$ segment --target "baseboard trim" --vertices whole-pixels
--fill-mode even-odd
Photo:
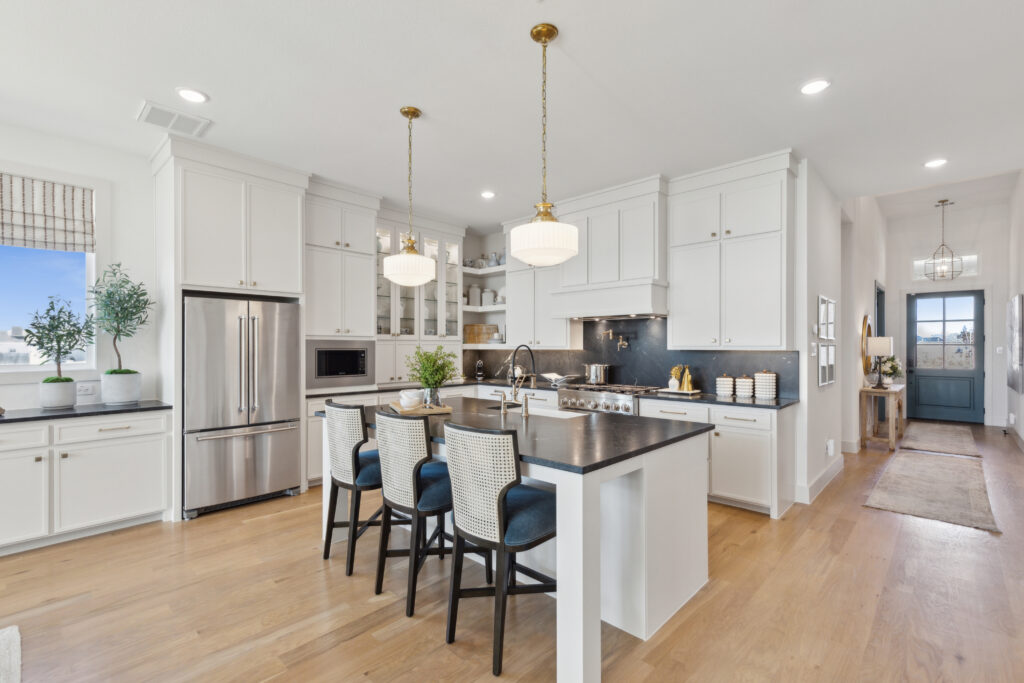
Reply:
[[[860,443],[858,439],[854,441],[842,441],[841,445],[841,449],[843,453],[855,453],[859,452],[860,448]]]
[[[844,464],[842,455],[837,455],[821,474],[808,486],[799,484],[796,486],[795,495],[796,502],[806,504],[811,504],[816,498],[838,474],[842,471]]]
[[[158,512],[77,530],[57,533],[0,547],[0,556],[4,556],[45,547],[100,534],[116,531],[142,524],[165,521],[163,512]]]
[[[1008,432],[1012,438],[1019,449],[1024,453],[1024,440],[1021,436],[1017,431],[1015,427],[1011,426],[1007,428]]]

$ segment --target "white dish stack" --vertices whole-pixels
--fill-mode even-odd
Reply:
[[[724,373],[722,376],[716,377],[716,395],[726,397],[732,397],[734,393],[734,378]]]
[[[754,379],[744,374],[743,376],[735,379],[735,392],[737,398],[752,398],[754,395]]]
[[[773,399],[777,398],[777,373],[766,370],[754,374],[754,394],[757,399]]]

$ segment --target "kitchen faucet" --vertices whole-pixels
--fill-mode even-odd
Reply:
[[[536,369],[535,358],[532,350],[527,344],[521,344],[512,351],[511,362],[513,370],[513,375],[515,375],[516,359],[519,349],[524,348],[529,354],[531,361],[531,388],[536,388]],[[525,382],[526,374],[514,377],[512,398],[513,402],[517,401],[518,391]]]

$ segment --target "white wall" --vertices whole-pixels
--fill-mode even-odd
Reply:
[[[0,168],[5,162],[98,180],[107,185],[111,196],[106,204],[106,218],[98,214],[98,219],[107,223],[97,226],[96,266],[98,272],[111,263],[120,262],[133,279],[143,281],[153,292],[156,273],[156,254],[153,215],[153,184],[147,158],[27,129],[0,124]],[[156,333],[151,325],[134,338],[121,344],[126,366],[143,372],[143,398],[155,396],[158,370]],[[0,405],[7,409],[38,407],[37,378],[16,378],[0,375]],[[95,396],[81,398],[80,402],[100,401],[98,375],[104,370],[117,364],[108,337],[101,334],[98,338],[97,372],[74,371],[69,375],[96,383]]]
[[[1020,264],[1024,263],[1024,171],[1019,175],[1017,184],[1009,205],[1008,290],[1006,300],[1017,294],[1024,293],[1024,267]],[[1008,402],[1008,412],[1013,413],[1015,418],[1014,428],[1020,437],[1024,439],[1024,423],[1021,418],[1024,413],[1024,396],[1007,388]],[[997,330],[997,334],[1002,338],[1002,333]],[[996,343],[1006,344],[1004,340]]]
[[[886,283],[886,274],[888,231],[887,223],[874,197],[861,197],[844,202],[842,211],[845,219],[842,231],[842,274],[843,284],[839,320],[843,334],[840,340],[838,375],[844,379],[842,390],[842,448],[844,452],[856,453],[859,449],[859,391],[864,381],[864,376],[860,350],[860,337],[864,315],[870,316],[874,330],[875,282],[881,284],[889,292]]]
[[[837,338],[842,345],[846,332],[842,326],[841,225],[840,203],[806,159],[800,163],[796,197],[796,271],[794,275],[794,328],[796,347],[800,354],[800,403],[794,408],[798,411],[797,423],[796,501],[808,504],[843,467],[839,444],[842,433],[841,407],[844,378],[838,367],[836,383],[818,387],[817,373],[816,338],[810,328],[817,322],[817,300],[819,295],[837,300]],[[829,439],[834,442],[834,456],[828,457],[825,444]]]
[[[919,293],[964,290],[985,290],[984,322],[985,344],[985,424],[1003,427],[1006,423],[1007,410],[1005,333],[1010,261],[1008,246],[1010,235],[1010,206],[1004,202],[984,205],[953,205],[946,212],[946,242],[958,255],[977,254],[979,258],[979,272],[977,276],[962,276],[952,281],[913,280],[912,260],[930,257],[939,241],[939,216],[937,208],[916,215],[891,219],[888,223],[888,241],[886,315],[888,336],[893,336],[896,355],[905,360],[907,356],[906,337],[906,298],[909,293]]]

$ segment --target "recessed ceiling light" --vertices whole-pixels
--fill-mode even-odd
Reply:
[[[820,79],[816,79],[804,84],[801,88],[801,92],[806,95],[812,95],[820,93],[829,87],[831,84],[828,80]]]
[[[209,98],[205,93],[191,88],[183,87],[178,87],[176,90],[179,96],[187,102],[199,104],[207,102]]]
[[[491,199],[495,197],[495,193],[489,190],[485,190],[480,193],[481,197],[485,199]]]
[[[937,168],[944,166],[947,162],[947,160],[943,158],[937,158],[928,161],[924,163],[924,167],[932,169]]]

